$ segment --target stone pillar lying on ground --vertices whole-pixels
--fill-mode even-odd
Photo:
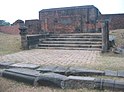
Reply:
[[[74,76],[70,76],[66,79],[68,80],[63,81],[62,85],[63,84],[64,85],[63,88],[70,88],[74,89],[77,88],[75,89],[82,88],[86,88],[93,89],[94,87],[94,83],[95,85],[94,80],[96,79],[92,77],[88,77]]]
[[[27,32],[27,27],[26,26],[22,26],[18,29],[20,30],[21,40],[22,49],[24,49],[24,50],[28,49],[27,36],[25,35],[29,34]]]
[[[124,81],[113,80],[109,79],[97,79],[93,82],[95,82],[94,88],[97,89],[103,90],[108,89],[114,92],[118,92],[119,91],[123,92],[124,90]]]
[[[6,78],[12,79],[17,81],[24,82],[31,84],[35,86],[37,85],[37,82],[38,78],[41,74],[37,71],[29,69],[19,68],[10,68],[12,69],[7,69],[2,72],[2,76]]]

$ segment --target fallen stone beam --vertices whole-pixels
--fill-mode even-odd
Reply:
[[[51,72],[60,74],[64,75],[68,74],[65,72],[68,71],[69,67],[57,66],[52,65],[54,66],[49,65],[51,66],[43,66],[37,69],[37,71],[41,71],[39,72],[44,73]]]
[[[124,78],[124,70],[120,70],[119,72],[118,70],[118,77],[120,77]]]
[[[44,66],[40,67],[37,69],[36,70],[41,72],[42,73],[53,72],[54,69],[58,67],[56,66],[52,65],[54,66],[50,65],[48,66]]]
[[[112,91],[124,91],[124,81],[113,80],[109,79],[95,79],[95,84],[94,88],[97,89],[103,90],[108,89]]]
[[[23,63],[15,63],[17,64],[12,64],[11,67],[14,68],[25,68],[32,69],[36,69],[40,67],[40,65],[33,64]]]
[[[120,77],[124,78],[124,71],[122,70],[116,71],[106,70],[105,72],[105,76],[106,76],[119,77]]]
[[[8,61],[2,61],[4,62],[0,62],[0,68],[10,68],[12,64],[16,64],[14,62]]]
[[[13,68],[11,69],[7,69],[2,72],[2,77],[8,78],[11,79],[18,81],[25,82],[33,85],[37,85],[37,81],[38,77],[42,74],[38,72],[39,71],[29,69],[19,68]]]
[[[95,78],[91,77],[87,77],[73,76],[69,76],[67,80],[66,80],[61,83],[65,86],[62,88],[70,88],[74,89],[77,88],[92,88],[93,90],[94,86],[95,83],[94,82]]]
[[[64,88],[64,85],[61,83],[66,80],[67,80],[67,76],[62,75],[55,73],[46,73],[42,74],[39,78],[38,81],[37,81],[39,85],[46,86],[52,86],[62,88]]]
[[[86,77],[74,76],[70,76],[66,79],[68,80],[62,81],[63,86],[64,84],[63,88],[81,88],[96,89],[103,90],[108,89],[106,90],[117,91],[115,92],[120,91],[124,91],[124,81],[115,80],[109,79],[102,79],[90,77]]]
[[[67,75],[67,70],[68,72],[69,67],[67,67],[59,66],[55,68],[52,72],[64,75]]]
[[[110,76],[117,77],[118,75],[117,71],[105,70],[105,76]]]
[[[3,77],[13,79],[17,81],[19,81],[29,83],[35,85],[40,84],[38,85],[47,86],[51,86],[63,88],[63,89],[68,88],[82,88],[97,89],[101,90],[108,89],[113,91],[120,90],[118,91],[123,91],[124,89],[124,81],[113,80],[109,79],[104,79],[89,77],[73,76],[68,76],[67,78],[67,76],[55,73],[41,73],[38,71],[30,69],[20,68],[13,68],[9,69],[6,69],[2,71],[1,69],[0,74]]]
[[[64,75],[68,76],[72,75],[77,76],[82,76],[95,75],[105,75],[104,71],[95,70],[91,70],[80,68],[70,67],[56,66],[44,66],[37,69],[37,71],[40,71],[42,73],[48,72],[52,72]]]
[[[82,76],[86,76],[97,75],[105,75],[105,72],[103,71],[95,70],[91,70],[87,69],[79,68],[70,67],[66,72],[67,75]]]

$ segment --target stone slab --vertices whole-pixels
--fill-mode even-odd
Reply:
[[[20,68],[27,68],[32,69],[36,69],[40,67],[40,65],[33,64],[23,63],[17,63],[12,65],[11,66],[11,67]]]
[[[95,78],[91,77],[87,77],[73,76],[69,76],[67,81],[66,79],[64,82],[64,87],[67,88],[84,88],[84,87],[88,88],[92,88],[93,90],[94,86],[94,82]]]
[[[118,72],[117,71],[105,70],[105,76],[110,76],[117,77],[118,76]]]
[[[118,77],[120,77],[124,78],[124,71],[123,70],[119,70],[121,71],[118,71]]]
[[[70,67],[67,72],[69,76],[70,75],[75,75],[80,76],[84,75],[82,76],[95,75],[105,75],[104,71],[94,70],[85,69],[81,68]]]
[[[96,89],[105,90],[103,89],[108,89],[113,90],[114,89],[115,81],[110,79],[105,79],[97,78],[99,79],[95,79],[94,83],[95,81],[95,85],[94,88]]]
[[[13,63],[14,65],[14,62],[8,61],[2,61],[4,62],[0,62],[0,68],[9,68]]]
[[[118,92],[118,90],[122,92],[124,91],[124,81],[121,81],[109,79],[95,79],[94,83],[95,82],[94,88],[97,89],[103,90],[108,89],[115,92]]]
[[[36,77],[41,75],[42,74],[38,71],[30,69],[20,68],[12,68],[8,69],[5,69],[5,71],[19,74],[25,75],[32,76]]]
[[[103,82],[103,88],[106,89],[114,90],[115,88],[115,80],[107,79],[105,79],[101,82]]]
[[[67,70],[68,72],[69,67],[57,66],[59,67],[57,67],[54,69],[53,70],[54,73],[58,73],[61,74],[66,75]]]
[[[64,88],[64,84],[63,86],[62,82],[68,79],[67,78],[66,76],[55,73],[46,73],[42,74],[39,78],[38,83],[39,85],[48,86],[52,86],[57,87]]]
[[[37,69],[37,71],[44,72],[53,72],[54,69],[58,67],[56,66],[52,65],[54,66],[50,65],[48,66],[43,66]]]
[[[124,81],[120,81],[116,80],[115,83],[115,90],[123,90],[124,92]]]
[[[35,85],[39,84],[37,82],[40,75],[41,75],[38,71],[29,69],[19,68],[13,68],[11,69],[7,69],[2,72],[2,77],[8,78],[11,79],[18,81],[24,82],[30,84]]]

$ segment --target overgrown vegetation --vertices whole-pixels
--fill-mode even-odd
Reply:
[[[124,45],[124,29],[119,29],[121,30],[114,30],[110,31],[110,34],[115,36],[116,37],[115,42],[116,46]]]
[[[10,26],[10,23],[5,21],[6,20],[0,20],[0,26]]]
[[[0,34],[0,55],[3,55],[12,53],[17,52],[21,50],[20,47],[21,49],[21,45],[20,36],[18,35],[12,35],[1,33]]]
[[[116,54],[111,51],[110,52],[99,55],[101,56],[97,58],[97,61],[101,62],[100,63],[100,65],[95,67],[96,69],[105,70],[105,69],[112,70],[123,70],[124,68],[124,55],[120,54]],[[111,29],[110,34],[115,36],[115,45],[118,46],[122,46],[123,45],[124,47],[124,29],[120,29],[118,30],[112,30]]]

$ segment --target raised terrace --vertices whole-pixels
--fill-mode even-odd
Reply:
[[[108,43],[109,45],[109,32],[108,21],[101,19],[101,15],[100,11],[94,6],[92,5],[88,5],[86,6],[66,7],[62,8],[44,9],[40,11],[39,12],[39,20],[26,20],[25,22],[25,26],[27,27],[20,27],[20,32],[22,40],[22,45],[23,49],[39,48],[42,49],[67,49],[90,50],[97,50],[104,51],[106,52],[109,48]]]

